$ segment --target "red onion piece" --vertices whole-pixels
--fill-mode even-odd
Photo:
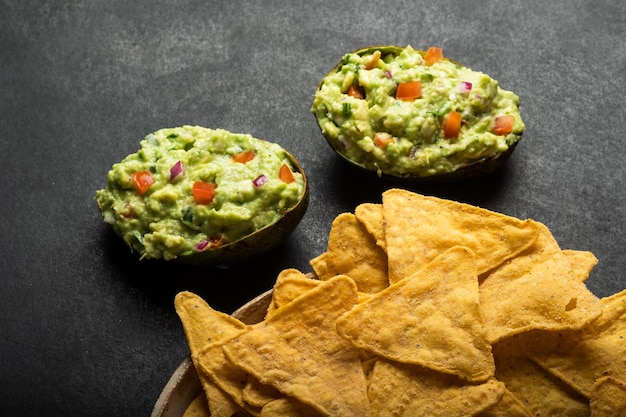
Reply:
[[[169,180],[173,181],[180,176],[184,175],[184,168],[182,163],[179,159],[170,169],[171,179]]]
[[[269,178],[263,174],[260,175],[252,181],[255,187],[258,188],[264,184],[269,181]]]
[[[392,73],[389,71],[385,71],[384,75],[385,75],[387,78],[392,79]]]
[[[195,249],[199,251],[206,249],[209,244],[209,241],[207,240],[201,240],[195,245]]]
[[[472,87],[472,83],[464,81],[463,81],[459,83],[457,90],[460,94],[467,94],[471,91]]]

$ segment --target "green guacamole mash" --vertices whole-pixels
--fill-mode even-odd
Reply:
[[[113,165],[108,174],[107,187],[96,192],[96,201],[104,218],[131,248],[146,258],[161,258],[169,260],[233,242],[275,222],[299,201],[305,190],[304,179],[294,166],[290,157],[279,145],[254,138],[246,134],[239,134],[193,126],[163,129],[145,137],[138,152]]]
[[[409,47],[373,47],[345,55],[339,65],[320,82],[311,110],[317,119],[322,132],[333,148],[342,156],[369,170],[401,177],[425,177],[453,172],[459,168],[506,151],[520,139],[525,127],[520,117],[518,96],[499,87],[498,82],[483,73],[474,71],[444,58],[434,63],[426,61],[424,52]],[[409,100],[397,98],[400,84],[419,82],[421,94]],[[451,112],[455,112],[460,124],[458,133],[447,133],[445,125]],[[508,130],[495,128],[496,120],[502,116],[513,126]]]

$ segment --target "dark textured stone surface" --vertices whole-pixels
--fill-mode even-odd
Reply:
[[[271,286],[278,271],[289,266],[308,271],[308,260],[324,251],[331,221],[339,212],[352,211],[360,201],[380,202],[380,192],[393,184],[364,177],[343,163],[326,144],[309,109],[318,80],[347,52],[373,44],[411,45],[419,49],[438,44],[450,58],[493,76],[505,88],[520,94],[527,131],[505,168],[490,177],[467,183],[420,187],[417,191],[465,201],[522,218],[531,217],[548,224],[563,248],[590,250],[600,259],[587,284],[600,297],[625,289],[626,143],[623,132],[626,127],[626,3],[622,1],[483,1],[289,2],[100,0],[57,2],[4,0],[0,4],[0,172],[2,195],[0,202],[0,238],[3,254],[0,264],[0,416],[147,416],[168,377],[188,352],[183,333],[173,308],[173,295],[184,288],[199,293],[215,307],[228,312]],[[311,202],[303,222],[287,242],[262,260],[226,271],[138,261],[102,222],[93,198],[95,190],[104,186],[108,167],[137,149],[139,140],[150,131],[189,123],[247,133],[281,144],[299,159],[310,178]]]

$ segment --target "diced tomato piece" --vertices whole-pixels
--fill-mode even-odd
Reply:
[[[377,50],[378,51],[375,51],[370,60],[365,66],[364,69],[369,70],[370,70],[376,67],[377,63],[378,63],[381,56],[381,52]]]
[[[388,144],[394,142],[395,140],[391,134],[384,132],[377,132],[375,135],[373,140],[376,146],[382,149],[386,148]]]
[[[143,171],[136,172],[131,175],[132,182],[133,180],[133,185],[140,195],[144,195],[155,182],[154,178],[148,169]]]
[[[209,204],[214,200],[215,194],[216,184],[211,183],[202,181],[195,181],[192,187],[192,193],[196,203],[199,204]]]
[[[420,97],[421,97],[421,81],[411,81],[404,83],[400,83],[397,88],[396,94],[396,98],[400,100],[407,101],[412,101]]]
[[[363,99],[365,97],[364,94],[361,89],[354,85],[350,85],[350,86],[347,91],[347,94],[352,97],[359,99]]]
[[[254,151],[251,150],[247,150],[234,155],[233,154],[232,160],[239,163],[244,163],[248,162],[253,159],[255,155]]]
[[[512,132],[513,128],[514,120],[514,116],[510,115],[506,115],[502,116],[495,117],[493,126],[492,131],[495,135],[506,135]]]
[[[285,164],[284,164],[280,167],[279,172],[279,178],[284,182],[288,184],[294,182],[295,180],[294,176],[290,168]]]
[[[443,127],[444,136],[447,138],[457,138],[459,133],[462,121],[462,117],[461,114],[455,111],[451,111],[451,112],[447,114],[444,120]]]
[[[441,48],[437,47],[429,47],[424,56],[425,61],[428,66],[430,66],[442,60],[443,58],[443,53]]]

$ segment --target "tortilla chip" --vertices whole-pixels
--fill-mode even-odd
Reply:
[[[605,376],[612,376],[626,382],[626,290],[623,291],[600,300],[603,307],[601,316],[596,320],[581,330],[552,332],[540,331],[527,332],[520,336],[520,340],[531,358],[542,367],[567,383],[579,392],[589,398],[594,384],[598,378]]]
[[[272,299],[267,314],[271,315],[280,307],[292,301],[299,296],[305,293],[319,285],[321,281],[309,278],[303,273],[296,269],[290,268],[281,271],[278,276],[274,285],[272,295]]]
[[[182,417],[211,417],[211,415],[208,407],[206,395],[202,392],[194,398],[194,399],[189,405],[184,412]],[[233,413],[236,411],[234,409]]]
[[[414,365],[402,364],[379,359],[375,365],[369,383],[368,393],[372,406],[372,414],[378,417],[414,416],[445,417],[460,417],[471,416],[484,410],[497,403],[501,398],[504,392],[504,385],[492,378],[483,383],[474,385],[453,376],[444,374]]]
[[[262,384],[255,378],[249,374],[248,380],[243,390],[243,398],[246,403],[255,408],[261,408],[272,401],[282,397],[282,394],[273,387],[268,385]]]
[[[539,229],[535,221],[522,220],[466,204],[422,195],[399,189],[391,189],[382,194],[386,244],[389,261],[389,282],[393,283],[409,276],[449,248],[456,246],[464,246],[469,248],[477,255],[477,267],[479,275],[491,270],[530,246],[538,236]]]
[[[365,379],[358,351],[336,334],[335,327],[336,319],[355,305],[358,297],[356,286],[351,278],[340,275],[322,283],[312,290],[277,310],[273,315],[223,346],[226,357],[239,368],[251,374],[262,383],[273,386],[285,395],[292,397],[323,413],[335,416],[370,416]]]
[[[326,254],[326,264],[329,276],[348,275],[356,282],[358,290],[367,293],[376,293],[389,286],[387,275],[387,255],[376,243],[374,238],[369,234],[365,228],[356,218],[354,214],[348,213],[342,213],[336,217],[332,224],[328,239],[328,246]]]
[[[509,269],[514,271],[510,274],[523,275],[529,272],[538,264],[558,253],[562,251],[556,240],[548,228],[543,223],[537,222],[533,222],[537,228],[538,232],[537,237],[531,245],[512,258],[504,262],[497,267],[481,275],[479,278],[480,284],[491,275],[498,271],[501,273]]]
[[[205,376],[202,384],[208,404],[208,408],[210,412],[210,417],[231,417],[237,413],[243,412],[241,407],[236,404],[232,397],[225,392],[215,384],[212,380]],[[251,415],[259,415],[253,413]]]
[[[327,280],[331,278],[327,268],[326,262],[326,258],[327,254],[325,252],[310,260],[309,264],[312,268],[315,275],[321,280]]]
[[[570,263],[572,270],[578,271],[577,275],[584,281],[586,281],[590,274],[593,268],[597,265],[598,261],[597,257],[593,253],[588,251],[568,250],[563,250],[562,252],[568,259]]]
[[[490,346],[487,342],[479,308],[479,296],[475,256],[468,248],[456,247],[445,252],[408,279],[399,282],[355,307],[337,320],[337,332],[356,347],[367,350],[381,357],[399,362],[419,365],[442,372],[455,375],[470,381],[483,381],[494,375],[494,365]]]
[[[221,343],[244,330],[245,324],[233,317],[213,309],[199,296],[187,291],[182,291],[176,295],[174,303],[176,311],[181,321],[190,348],[191,358],[206,396],[212,417],[219,417],[230,416],[239,409],[243,402],[236,402],[228,390],[223,390],[222,382],[201,371],[198,357],[204,347],[212,343]],[[238,392],[235,396],[241,396]]]
[[[322,414],[308,406],[290,397],[285,397],[273,401],[267,404],[261,411],[261,417],[321,417]]]
[[[362,203],[356,207],[354,213],[358,221],[365,227],[369,234],[373,236],[377,245],[386,251],[386,244],[384,230],[384,225],[383,208],[382,204],[366,203]]]
[[[496,363],[496,378],[504,383],[509,391],[517,398],[536,416],[556,416],[581,417],[589,415],[589,408],[587,400],[561,381],[541,368],[528,358],[519,343],[516,337],[501,341],[493,346],[493,352]]]
[[[500,401],[496,404],[490,407],[484,411],[476,414],[476,417],[536,417],[524,404],[507,389],[505,387],[504,393]]]
[[[606,376],[598,379],[594,384],[591,391],[590,407],[591,409],[591,417],[626,417],[626,382],[612,377]]]
[[[217,311],[210,307],[200,296],[188,291],[182,291],[177,294],[174,301],[175,305],[175,309],[182,323],[192,356],[209,343],[229,338],[234,334],[240,332],[245,328],[245,324],[230,315]]]
[[[560,251],[550,255],[547,259],[538,259],[538,262],[530,262],[525,255],[511,260],[490,274],[480,285],[481,311],[485,321],[489,341],[493,343],[516,334],[535,329],[549,330],[580,329],[599,317],[602,311],[602,305],[597,297],[588,290],[581,275],[584,271],[573,269],[569,258]]]

